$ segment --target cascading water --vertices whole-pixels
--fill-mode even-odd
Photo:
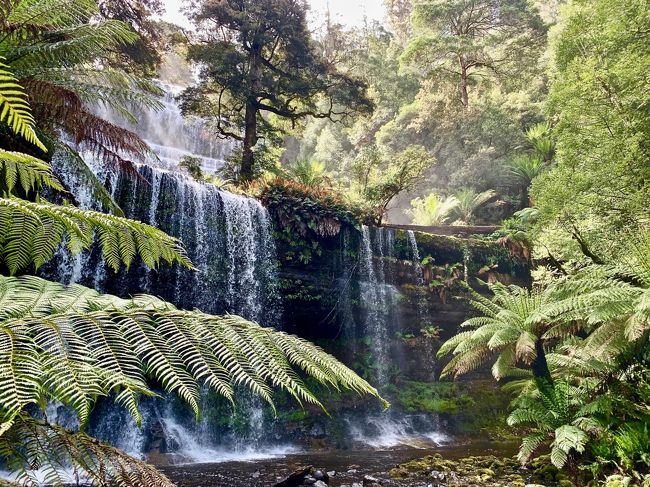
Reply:
[[[394,251],[392,230],[381,228],[372,229],[363,225],[359,254],[360,266],[359,278],[360,300],[363,314],[362,318],[364,335],[370,339],[373,354],[372,361],[372,367],[375,372],[374,380],[378,387],[385,387],[388,383],[389,344],[393,327],[397,324],[398,317],[395,313],[397,292],[396,288],[387,282],[386,277],[387,272],[386,257],[392,257]]]
[[[153,150],[157,157],[147,163],[169,169],[176,169],[179,162],[184,156],[200,157],[203,170],[209,172],[215,172],[223,166],[227,157],[232,153],[236,146],[235,142],[218,138],[213,130],[202,119],[195,117],[184,117],[175,98],[181,91],[182,87],[166,84],[160,84],[165,94],[159,101],[162,105],[162,110],[142,109],[135,111],[134,115],[138,123],[130,123],[119,117],[109,108],[97,108],[97,114],[103,118],[118,124],[134,132],[144,139]]]
[[[274,242],[268,212],[255,200],[223,191],[214,186],[200,183],[174,170],[183,155],[195,154],[203,158],[203,169],[215,169],[233,147],[202,138],[204,128],[199,121],[184,122],[172,95],[167,94],[163,114],[140,113],[140,126],[130,127],[151,143],[159,157],[137,166],[137,173],[125,171],[105,171],[92,154],[83,154],[84,161],[101,180],[106,181],[111,195],[128,217],[153,225],[181,239],[196,270],[164,266],[154,271],[139,263],[116,275],[104,267],[98,251],[72,259],[62,251],[56,268],[48,271],[65,282],[78,282],[106,292],[122,295],[144,292],[158,296],[186,309],[197,308],[212,314],[235,313],[266,325],[279,325],[281,312]],[[231,413],[206,392],[203,397],[204,411],[217,410],[216,416],[204,415],[198,425],[188,410],[172,400],[165,402],[146,400],[142,403],[143,427],[139,430],[126,411],[108,401],[100,402],[89,429],[91,433],[134,455],[141,456],[151,451],[169,454],[174,460],[197,462],[257,458],[291,451],[272,438],[272,421],[258,399],[241,392],[238,398],[239,410]],[[342,230],[339,254],[341,274],[336,283],[339,293],[337,317],[343,336],[349,337],[354,358],[365,350],[370,379],[384,393],[390,389],[394,363],[398,363],[401,350],[394,337],[400,330],[400,303],[402,299],[394,269],[397,259],[396,232],[392,229],[363,227],[360,235],[348,228]],[[403,444],[414,446],[425,440],[439,442],[442,438],[433,419],[422,415],[390,413],[366,413],[349,421],[351,437],[371,446],[380,448]],[[62,151],[55,156],[55,167],[74,196],[77,204],[87,208],[98,208],[97,194],[87,182],[88,175],[78,171],[71,154]],[[410,254],[413,261],[411,281],[418,286],[424,283],[415,236],[409,233]]]
[[[416,278],[416,284],[420,290],[425,284],[423,269],[420,255],[415,234],[412,230],[408,230],[407,235]],[[418,313],[422,320],[426,315],[425,309],[426,307],[425,298],[421,292],[417,303]]]
[[[43,271],[67,283],[80,283],[105,292],[126,296],[143,292],[161,297],[184,309],[197,309],[214,314],[233,313],[269,326],[278,326],[281,312],[277,286],[275,249],[268,212],[254,199],[222,191],[212,185],[200,183],[174,170],[183,156],[192,155],[202,158],[204,170],[213,171],[222,165],[232,146],[205,136],[205,128],[200,120],[183,120],[172,93],[166,93],[163,112],[144,111],[136,114],[141,123],[129,127],[150,143],[158,157],[138,166],[136,171],[105,171],[92,154],[82,153],[83,160],[99,179],[107,182],[112,197],[128,217],[153,225],[180,239],[196,269],[190,270],[176,266],[153,270],[140,263],[116,275],[106,268],[97,249],[90,254],[72,257],[64,250],[60,250],[56,265]],[[287,448],[274,446],[266,434],[262,404],[242,391],[238,410],[223,430],[231,432],[219,437],[205,418],[197,425],[183,407],[163,407],[160,402],[147,400],[142,403],[143,426],[139,430],[126,411],[107,401],[100,403],[89,429],[93,434],[136,456],[152,450],[169,453],[184,461],[217,461],[242,456],[246,458],[277,453]],[[85,208],[99,208],[98,195],[89,182],[89,174],[81,170],[72,153],[61,149],[55,154],[53,165],[78,204]],[[117,123],[112,113],[105,112],[100,115]]]
[[[399,363],[403,352],[395,336],[400,330],[400,320],[399,305],[402,297],[395,283],[397,278],[393,274],[393,268],[396,261],[395,230],[383,227],[373,228],[363,226],[359,246],[359,298],[361,310],[361,336],[368,340],[370,352],[369,365],[373,382],[383,394],[389,393],[391,381],[391,365]],[[447,437],[440,432],[437,418],[421,414],[403,414],[390,410],[378,413],[374,412],[347,418],[351,436],[357,441],[374,448],[389,448],[401,445],[418,448],[443,443]],[[424,280],[417,243],[413,232],[408,232],[408,243],[412,261],[410,280],[418,287],[424,286]],[[424,317],[421,302],[417,304],[419,318]]]

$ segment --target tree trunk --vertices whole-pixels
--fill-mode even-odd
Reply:
[[[246,105],[245,118],[245,130],[244,134],[242,158],[239,176],[239,180],[244,182],[253,180],[254,170],[254,154],[253,149],[257,141],[257,112],[254,100],[249,100]]]
[[[463,56],[459,56],[459,62],[461,74],[460,84],[461,102],[465,109],[469,106],[468,87],[468,77],[467,68],[464,61]]]
[[[538,389],[541,393],[546,395],[554,389],[554,382],[548,366],[542,341],[538,339],[535,343],[536,356],[531,365],[533,376]]]
[[[242,158],[239,176],[240,183],[250,181],[254,178],[254,148],[257,143],[257,114],[258,110],[257,103],[257,99],[260,87],[260,69],[261,47],[259,43],[253,42],[250,50],[249,57],[248,86],[249,90],[245,108],[245,124],[242,154]]]

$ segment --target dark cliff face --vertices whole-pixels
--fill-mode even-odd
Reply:
[[[422,414],[437,418],[441,429],[454,434],[486,435],[499,437],[506,431],[505,422],[508,400],[491,378],[489,366],[455,383],[438,381],[444,362],[436,358],[436,353],[443,342],[458,332],[459,325],[474,312],[469,303],[465,282],[481,293],[489,291],[483,283],[496,281],[526,285],[530,279],[530,270],[527,263],[509,255],[507,251],[494,242],[431,235],[384,228],[357,228],[344,225],[336,236],[322,237],[307,234],[297,238],[288,237],[274,220],[280,293],[283,301],[285,330],[317,342],[377,386],[392,403],[397,414]],[[327,406],[334,419],[324,420],[317,410],[296,421],[290,421],[282,427],[313,442],[313,431],[330,430],[340,416],[362,424],[370,406],[358,403],[351,397],[333,397]],[[333,440],[347,444],[348,436]]]
[[[299,244],[286,238],[286,234],[277,230],[278,222],[274,222],[279,268],[278,272],[280,293],[283,301],[285,330],[322,343],[333,353],[351,364],[357,359],[367,335],[364,325],[371,303],[364,302],[363,285],[389,286],[392,322],[386,323],[389,355],[399,362],[400,372],[406,379],[429,380],[438,375],[439,367],[434,357],[440,343],[454,335],[459,326],[473,311],[468,302],[465,280],[476,290],[488,292],[481,281],[526,284],[531,279],[528,264],[512,256],[495,242],[433,235],[401,230],[370,228],[369,233],[373,267],[381,282],[368,283],[363,271],[363,233],[353,226],[343,226],[339,234],[331,237],[303,236]],[[378,249],[377,240],[383,241],[384,249]],[[301,252],[304,247],[310,252]]]

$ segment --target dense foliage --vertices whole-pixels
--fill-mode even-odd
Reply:
[[[581,252],[579,241],[571,243],[571,237],[580,234],[585,244],[597,255],[606,258],[617,254],[628,237],[648,225],[649,178],[650,158],[647,141],[650,136],[650,116],[648,102],[649,79],[644,74],[650,64],[648,1],[576,1],[564,8],[562,17],[551,38],[553,61],[550,71],[552,81],[547,110],[557,123],[552,131],[558,148],[553,168],[533,182],[532,193],[534,203],[539,208],[544,239],[553,252],[565,259],[576,259]]]
[[[628,249],[627,257],[605,264],[589,266],[578,272],[528,290],[513,286],[491,285],[495,297],[490,300],[475,292],[473,303],[480,314],[465,321],[461,326],[464,330],[441,346],[439,355],[454,354],[444,373],[462,375],[495,358],[492,373],[497,380],[510,380],[506,387],[520,392],[508,421],[512,425],[526,425],[528,432],[520,448],[519,458],[525,463],[544,446],[551,446],[551,461],[559,468],[568,467],[577,483],[580,477],[580,465],[586,465],[596,478],[603,474],[622,473],[632,482],[647,482],[648,462],[647,424],[650,420],[648,378],[650,371],[650,315],[648,311],[648,286],[650,274],[650,237],[646,236]],[[606,447],[617,442],[621,447]]]

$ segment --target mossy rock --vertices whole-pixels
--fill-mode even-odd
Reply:
[[[392,478],[397,480],[412,479],[428,480],[432,477],[443,481],[437,485],[446,485],[458,487],[480,486],[491,487],[520,487],[533,486],[542,487],[561,486],[563,482],[552,481],[548,482],[539,478],[537,471],[534,467],[524,470],[515,458],[498,458],[494,456],[472,456],[454,460],[445,459],[441,454],[434,454],[399,465],[389,472]]]

